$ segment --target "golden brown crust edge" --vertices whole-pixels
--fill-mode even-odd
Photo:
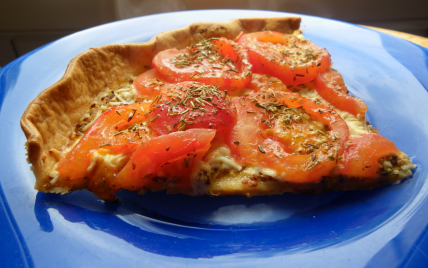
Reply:
[[[44,191],[49,191],[46,186],[50,179],[48,174],[59,161],[59,155],[55,151],[64,149],[72,140],[73,130],[75,126],[91,104],[94,98],[103,90],[108,87],[115,87],[125,76],[141,74],[144,70],[151,68],[151,60],[158,52],[172,47],[183,48],[204,38],[217,37],[225,37],[233,40],[241,31],[245,33],[266,30],[276,31],[290,34],[299,29],[300,25],[300,17],[285,17],[283,18],[260,18],[238,19],[223,23],[198,23],[192,24],[187,27],[162,33],[145,43],[136,43],[121,45],[109,45],[93,48],[74,57],[70,62],[63,77],[56,83],[39,94],[37,98],[31,102],[25,111],[21,119],[21,126],[27,138],[28,161],[32,164],[32,169],[36,178],[35,190]],[[63,193],[68,192],[68,188],[58,191]]]

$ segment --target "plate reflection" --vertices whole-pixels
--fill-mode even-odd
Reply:
[[[57,210],[68,222],[85,224],[91,229],[101,231],[119,238],[144,251],[163,255],[190,258],[206,258],[237,253],[255,253],[267,257],[278,253],[287,254],[304,251],[310,251],[341,243],[349,243],[374,231],[389,219],[408,201],[399,189],[401,185],[382,187],[374,190],[354,192],[341,192],[318,195],[300,195],[286,194],[278,196],[248,198],[240,196],[214,197],[193,197],[181,195],[170,195],[164,192],[148,193],[142,196],[132,192],[124,191],[118,193],[121,199],[120,204],[106,204],[90,193],[82,191],[63,196],[40,193],[37,194],[34,212],[42,230],[46,232],[54,232],[55,228],[48,211],[52,209]]]

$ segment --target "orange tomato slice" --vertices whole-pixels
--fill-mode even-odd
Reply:
[[[170,86],[170,85],[162,75],[155,69],[151,69],[141,74],[134,80],[133,84],[136,90],[136,99],[147,98],[153,98],[160,94],[163,88]]]
[[[356,97],[349,94],[341,74],[337,71],[333,69],[329,69],[322,73],[319,73],[315,79],[315,89],[321,97],[340,110],[348,112],[352,114],[357,117],[359,115],[364,117],[367,110],[367,106],[364,101]]]
[[[321,104],[302,97],[297,94],[271,91],[256,93],[245,97],[233,99],[233,102],[237,108],[238,120],[230,135],[226,140],[236,158],[245,166],[255,166],[274,169],[284,181],[300,183],[307,182],[316,182],[329,173],[336,165],[337,156],[343,153],[345,144],[349,136],[349,131],[345,122],[336,112]]]
[[[215,39],[213,38],[209,40],[204,40],[188,48],[180,50],[174,48],[163,51],[157,54],[152,61],[153,65],[169,82],[195,81],[217,86],[221,89],[231,89],[244,88],[251,82],[251,64],[249,63],[248,56],[240,45],[230,40],[223,38]]]
[[[216,133],[216,130],[210,129],[191,129],[189,130],[176,132],[156,137],[138,146],[127,164],[117,176],[106,183],[107,186],[117,190],[122,189],[135,190],[152,183],[152,178],[159,176],[164,177],[175,177],[182,180],[180,183],[191,187],[190,175],[195,159],[203,157],[209,148],[210,144]]]
[[[378,134],[372,133],[370,134],[366,134],[359,136],[351,137],[352,143],[349,144],[343,155],[343,159],[342,168],[338,169],[339,174],[352,178],[375,179],[379,176],[378,172],[379,159],[401,152],[396,147],[393,142]]]
[[[331,64],[330,54],[326,50],[319,47],[307,40],[301,40],[295,36],[276,32],[267,31],[258,33],[243,34],[237,42],[247,48],[251,64],[253,64],[253,72],[264,74],[278,78],[286,85],[293,85],[305,83],[311,81],[316,77],[317,73],[325,71]]]

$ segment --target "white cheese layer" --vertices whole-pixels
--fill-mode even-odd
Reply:
[[[227,170],[233,169],[238,171],[242,171],[242,166],[241,166],[235,162],[233,158],[229,149],[229,148],[228,148],[224,146],[218,148],[212,152],[206,157],[207,161],[207,163],[212,169]]]
[[[225,146],[219,146],[211,151],[205,158],[205,161],[198,162],[193,170],[191,177],[192,181],[193,194],[196,196],[208,194],[207,183],[209,182],[209,178],[212,174],[224,172],[238,171],[242,171],[242,166],[235,162],[233,158],[229,149]]]
[[[91,121],[83,127],[82,126],[82,131],[85,131],[89,129],[100,115],[107,110],[112,107],[127,104],[131,104],[135,102],[135,90],[132,84],[123,84],[120,88],[114,91],[108,88],[104,91],[99,94],[96,98],[97,102],[93,104],[99,105],[96,114],[92,116],[88,113],[83,116],[90,119]],[[109,96],[110,98],[108,102],[102,101]]]
[[[94,152],[91,156],[91,161],[89,166],[87,170],[89,174],[90,173],[97,169],[99,167],[104,167],[111,171],[118,171],[126,164],[130,157],[122,154],[123,153],[115,154],[113,153],[108,149],[101,148]]]

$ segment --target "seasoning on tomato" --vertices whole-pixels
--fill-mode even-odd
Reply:
[[[325,72],[319,73],[315,79],[315,89],[321,97],[340,110],[348,112],[352,114],[357,117],[361,116],[363,119],[367,110],[367,106],[364,101],[352,95],[348,94],[348,90],[345,84],[341,74],[337,71],[333,69],[327,69]]]
[[[345,144],[349,136],[349,130],[343,119],[334,111],[324,105],[302,97],[297,94],[272,91],[256,93],[248,96],[234,99],[233,102],[237,108],[238,120],[228,139],[228,144],[232,152],[244,166],[252,165],[275,170],[278,176],[285,181],[298,183],[318,181],[336,167],[337,156],[343,153]]]
[[[106,182],[106,185],[114,191],[121,189],[135,190],[150,185],[155,185],[153,179],[157,177],[172,178],[176,178],[174,182],[177,187],[191,187],[190,175],[195,162],[203,157],[210,147],[210,143],[215,136],[216,130],[210,129],[188,129],[190,130],[176,132],[156,137],[138,146],[126,165],[117,176]],[[154,190],[157,188],[151,187],[147,188]]]
[[[181,50],[175,49],[168,49],[157,54],[152,61],[153,66],[170,82],[194,81],[219,86],[221,90],[238,90],[247,86],[251,81],[251,70],[252,66],[249,62],[248,56],[243,48],[238,44],[230,40],[223,38],[213,38],[209,39],[205,39],[196,44]]]
[[[379,160],[387,160],[386,157],[393,156],[400,152],[396,147],[393,142],[378,134],[374,133],[351,137],[349,144],[343,155],[342,167],[338,169],[338,173],[345,176],[353,178],[358,178],[361,180],[367,179],[372,180],[376,179],[380,174],[376,173],[379,171],[382,164]]]
[[[305,83],[311,81],[316,77],[317,73],[325,71],[331,64],[331,60],[328,51],[319,47],[307,40],[302,40],[296,36],[269,31],[245,34],[239,38],[238,43],[247,48],[251,64],[253,64],[253,72],[257,73],[266,74],[278,78],[286,85],[293,85]]]
[[[231,101],[226,91],[220,91],[217,86],[203,84],[196,82],[181,82],[164,89],[162,94],[157,96],[152,103],[152,108],[148,118],[150,129],[159,134],[167,134],[171,132],[180,131],[193,128],[215,129],[219,131],[232,128],[236,121],[236,110]]]
[[[126,148],[130,146],[135,147],[147,138],[150,133],[147,128],[143,123],[145,119],[144,113],[148,113],[150,104],[146,103],[135,103],[129,105],[112,107],[98,117],[77,144],[65,156],[59,163],[57,169],[59,173],[60,177],[66,178],[74,181],[74,185],[78,185],[81,183],[86,183],[84,179],[91,161],[90,156],[91,153],[101,148],[111,148],[116,145],[124,145]],[[114,147],[117,150],[121,150],[124,148]]]

